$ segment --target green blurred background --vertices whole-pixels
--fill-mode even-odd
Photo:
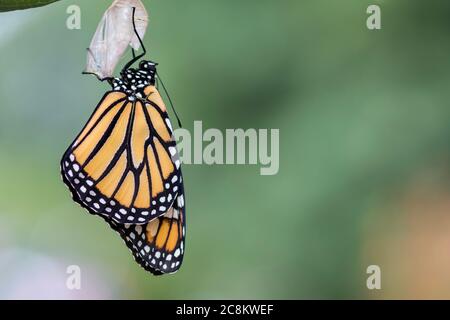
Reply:
[[[450,22],[450,2],[441,0],[353,1],[315,0],[180,1],[144,0],[150,15],[150,26],[145,41],[150,58],[160,63],[159,68],[186,128],[192,130],[194,119],[203,121],[203,128],[280,128],[280,172],[275,176],[260,176],[258,166],[216,165],[184,165],[188,230],[184,265],[176,275],[153,277],[138,266],[118,235],[114,234],[105,223],[74,204],[59,175],[59,159],[108,87],[92,77],[81,75],[86,59],[85,50],[103,13],[112,1],[64,0],[42,8],[0,14],[0,298],[230,299],[375,298],[450,298]],[[82,268],[82,290],[66,290],[66,266],[75,264]],[[368,4],[379,4],[382,11],[382,30],[369,31],[366,26]],[[366,267],[373,264],[382,267],[382,290],[370,290],[366,286]],[[81,6],[82,30],[66,29],[67,7],[73,3]]]

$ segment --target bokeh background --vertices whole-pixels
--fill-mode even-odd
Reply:
[[[275,176],[260,176],[258,165],[184,165],[188,224],[187,247],[183,268],[173,276],[153,277],[138,266],[118,235],[99,219],[88,214],[73,202],[59,175],[59,159],[108,87],[92,77],[82,75],[87,47],[104,10],[111,4],[111,0],[63,0],[42,8],[0,14],[0,298],[226,299],[381,298],[450,298],[450,3],[442,0],[420,1],[315,0],[180,1],[144,0],[150,15],[150,26],[145,41],[151,59],[157,61],[185,127],[192,130],[194,119],[203,121],[203,128],[280,128],[280,172]],[[380,4],[382,11],[382,30],[369,32],[366,26],[368,4]],[[75,264],[82,268],[82,290],[66,290],[66,266]],[[66,29],[66,8],[73,3],[82,7],[82,30]],[[382,290],[366,289],[366,267],[375,264],[382,268]]]

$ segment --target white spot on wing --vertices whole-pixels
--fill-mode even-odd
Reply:
[[[173,129],[170,121],[169,118],[166,118],[165,121],[167,125],[170,130],[170,132],[173,132]]]
[[[181,208],[185,207],[184,206],[184,199],[183,195],[180,195],[178,198],[178,206]]]

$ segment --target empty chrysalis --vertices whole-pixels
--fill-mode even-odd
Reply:
[[[134,18],[137,31],[141,39],[143,39],[148,25],[148,15],[144,6],[140,0],[115,0],[104,14],[99,24],[88,49],[86,69],[84,73],[94,74],[101,80],[112,77],[115,68],[120,59],[129,45],[134,49],[138,50],[140,46],[139,40],[135,33],[131,22],[133,18],[133,8],[135,8]]]

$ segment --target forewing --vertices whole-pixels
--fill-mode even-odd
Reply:
[[[152,100],[145,102],[130,102],[124,93],[112,92],[105,95],[83,130],[64,154],[61,164],[62,177],[72,193],[74,200],[94,214],[105,214],[118,223],[137,223],[142,224],[166,213],[171,206],[182,188],[180,164],[169,118],[158,92],[152,89]]]

